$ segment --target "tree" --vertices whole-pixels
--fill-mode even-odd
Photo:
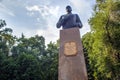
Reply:
[[[87,67],[88,80],[94,80],[93,73],[94,73],[94,69],[93,69],[94,68],[93,65],[95,65],[95,61],[94,59],[93,56],[89,55],[92,54],[92,46],[94,42],[94,39],[93,39],[92,33],[90,32],[87,33],[82,37],[82,43],[83,43],[83,52],[84,52],[84,56],[85,56],[86,67]],[[93,62],[94,61],[94,62]],[[92,63],[91,62],[92,62]],[[93,64],[94,63],[94,64]]]
[[[0,20],[0,52],[3,53],[7,56],[9,55],[10,51],[10,50],[14,44],[15,40],[14,42],[14,38],[11,33],[12,33],[12,29],[10,28],[2,28],[6,26],[6,24],[5,20]]]
[[[58,47],[56,43],[54,43],[50,42],[47,47],[46,51],[46,55],[41,56],[40,60],[41,64],[40,65],[42,74],[41,75],[43,80],[58,80]]]
[[[120,77],[120,44],[120,7],[120,1],[116,0],[96,0],[96,4],[94,8],[94,13],[92,17],[91,19],[90,17],[89,23],[91,27],[91,32],[83,37],[83,44],[86,49],[87,49],[89,60],[90,65],[93,70],[93,74],[92,75],[94,76],[94,80],[118,80]]]
[[[18,39],[17,40],[17,45],[15,46],[13,46],[12,51],[13,55],[18,55],[20,53],[27,53],[35,55],[33,56],[38,56],[46,54],[45,53],[45,40],[43,36],[40,36],[36,35],[35,37],[25,38],[25,37],[22,33],[22,37]]]
[[[58,64],[58,43],[54,43],[50,42],[51,43],[47,45],[47,47],[46,49],[45,42],[45,38],[42,36],[35,35],[34,37],[26,38],[23,33],[21,37],[20,38],[14,37],[13,37],[12,33],[12,29],[8,28],[2,28],[6,26],[6,24],[4,20],[1,20],[2,23],[0,23],[0,70],[1,74],[0,76],[0,80],[57,80],[58,76],[58,68],[57,70]],[[8,54],[11,52],[11,55]]]
[[[18,57],[17,62],[16,60],[17,64],[17,72],[16,76],[17,76],[19,80],[41,80],[40,72],[41,73],[40,71],[39,62],[36,57],[31,54],[25,54],[27,53],[23,54],[20,54]]]
[[[5,25],[6,27],[6,23],[5,20],[0,19],[0,28],[4,27]]]
[[[11,49],[14,44],[14,38],[11,33],[12,33],[12,29],[10,28],[3,28],[7,25],[6,24],[5,20],[0,20],[0,73],[1,71],[0,79],[3,80],[1,79],[8,80],[8,78],[12,77],[12,75],[15,76],[11,73],[13,73],[13,69],[15,68],[15,64],[13,63],[13,59],[11,58],[9,58],[9,54]]]

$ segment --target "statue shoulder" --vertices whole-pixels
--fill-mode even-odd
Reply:
[[[76,16],[78,16],[78,14],[73,14]]]

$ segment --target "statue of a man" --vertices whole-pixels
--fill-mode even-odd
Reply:
[[[81,21],[78,15],[76,14],[72,14],[72,10],[71,6],[68,5],[66,8],[67,14],[61,16],[59,20],[56,25],[58,29],[59,28],[62,26],[63,29],[65,29],[77,27],[82,28],[82,26],[83,26]]]

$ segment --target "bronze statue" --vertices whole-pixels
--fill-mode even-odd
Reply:
[[[72,10],[71,6],[68,5],[66,8],[67,14],[61,16],[59,20],[56,25],[58,29],[59,28],[62,26],[63,29],[65,29],[77,27],[82,28],[82,26],[83,26],[81,21],[78,15],[79,14],[72,14]]]

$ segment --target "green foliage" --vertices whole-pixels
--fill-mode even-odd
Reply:
[[[17,46],[13,46],[12,52],[15,56],[16,55],[20,53],[29,53],[30,55],[30,53],[36,56],[43,55],[45,51],[45,41],[44,37],[36,35],[35,37],[25,38],[23,34],[22,37],[18,39],[17,40]]]
[[[88,80],[119,80],[120,78],[120,44],[120,1],[116,0],[96,0],[96,4],[94,8],[94,13],[92,17],[91,19],[90,17],[89,23],[91,27],[91,32],[88,33],[83,36],[82,41],[83,39],[83,44],[86,50],[87,55],[88,53],[90,67],[88,68],[93,72],[89,74],[92,74],[91,77],[93,76],[94,78]]]
[[[41,36],[35,35],[34,37],[26,38],[23,33],[22,36],[19,38],[13,36],[12,33],[12,29],[8,28],[3,28],[7,25],[6,24],[4,20],[0,20],[0,71],[1,75],[0,76],[0,80],[57,80],[58,78],[58,43],[54,43],[50,42],[46,48],[45,44],[45,40],[43,36]]]
[[[0,19],[0,28],[4,27],[5,25],[6,27],[6,23],[5,20]]]
[[[14,44],[14,38],[11,33],[12,33],[12,29],[8,28],[2,28],[6,26],[6,24],[5,20],[0,20],[0,52],[2,52],[7,56],[8,56],[10,49]]]
[[[17,75],[15,75],[19,77],[19,80],[40,80],[41,79],[40,76],[40,71],[39,67],[40,69],[39,65],[40,66],[38,61],[37,58],[30,54],[22,54],[18,56],[17,63],[17,67],[18,71],[17,69]]]

